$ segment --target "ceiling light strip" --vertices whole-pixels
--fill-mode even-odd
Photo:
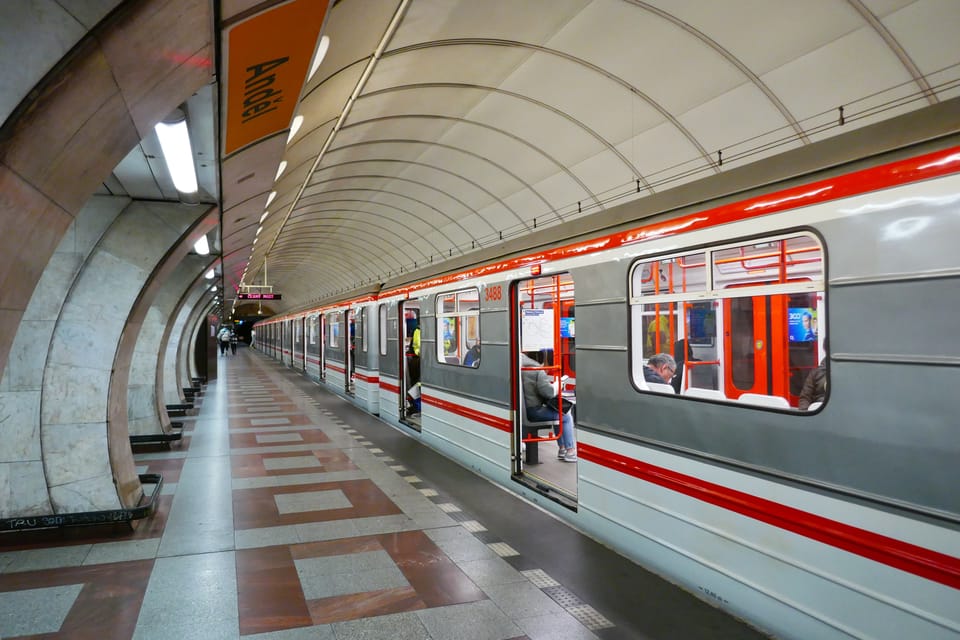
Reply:
[[[264,254],[264,262],[268,258],[287,222],[323,158],[349,114],[353,104],[363,90],[375,67],[399,26],[406,11],[412,0],[403,0],[399,6],[349,98],[333,128],[327,138],[288,209],[272,241]]]

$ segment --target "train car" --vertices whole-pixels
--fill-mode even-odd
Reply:
[[[553,241],[535,251],[384,288],[360,307],[376,317],[380,418],[468,467],[529,499],[636,561],[780,638],[956,638],[960,633],[960,439],[950,390],[960,385],[960,348],[953,321],[960,311],[956,238],[960,237],[960,147],[941,144],[939,149],[897,154],[694,206],[687,206],[602,233]],[[558,410],[549,420],[534,420],[524,403],[524,377],[543,376],[552,382]],[[350,302],[326,315],[339,338],[328,345],[336,362],[345,354]],[[626,203],[615,214],[636,221],[640,203]],[[345,370],[343,384],[327,382],[334,391],[348,393]],[[565,429],[576,445],[562,452]]]

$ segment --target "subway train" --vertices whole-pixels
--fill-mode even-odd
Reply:
[[[464,466],[535,503],[651,570],[780,638],[960,638],[960,425],[954,395],[960,387],[960,250],[960,145],[873,158],[711,200],[639,216],[642,199],[613,207],[621,223],[602,232],[552,235],[535,249],[358,293],[352,298],[259,322],[255,327],[255,347]],[[528,421],[522,378],[544,372],[575,421],[576,456],[558,457],[558,421]],[[662,364],[663,381],[648,382],[644,367],[659,353]],[[804,401],[804,386],[820,367],[820,396]]]

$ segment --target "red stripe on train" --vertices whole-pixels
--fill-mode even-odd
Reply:
[[[440,398],[423,394],[421,397],[423,403],[440,408],[444,410],[511,434],[513,430],[512,420],[501,418],[476,410],[467,408],[455,403],[440,399]]]
[[[379,380],[379,376],[370,376],[359,373],[354,373],[355,377],[363,382],[376,384]]]
[[[577,448],[580,458],[777,527],[956,589],[960,589],[960,558],[951,556],[820,516],[700,479],[589,445],[580,443]]]
[[[328,363],[327,362],[326,367],[329,369],[339,373],[345,373],[345,368],[339,367],[339,366]]]
[[[395,393],[399,393],[400,389],[398,385],[395,385],[381,380],[379,384],[380,388]]]

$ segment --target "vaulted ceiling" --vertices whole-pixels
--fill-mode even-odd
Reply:
[[[224,3],[220,18],[221,56],[218,83],[189,110],[199,123],[208,111],[207,153],[220,152],[219,193],[215,175],[205,180],[207,194],[223,203],[222,245],[227,311],[241,285],[268,285],[284,297],[272,307],[278,311],[298,308],[505,242],[531,232],[741,166],[960,95],[960,4],[953,0],[729,0],[342,0],[330,3],[309,0],[314,21],[309,58],[320,34],[329,44],[325,57],[303,86],[292,111],[304,124],[290,137],[291,121],[238,149],[223,149],[232,124],[224,106],[242,79],[226,72],[238,45],[233,28],[282,7],[285,3],[236,0]],[[151,141],[145,140],[126,164],[149,163]],[[130,184],[121,165],[110,180]]]

